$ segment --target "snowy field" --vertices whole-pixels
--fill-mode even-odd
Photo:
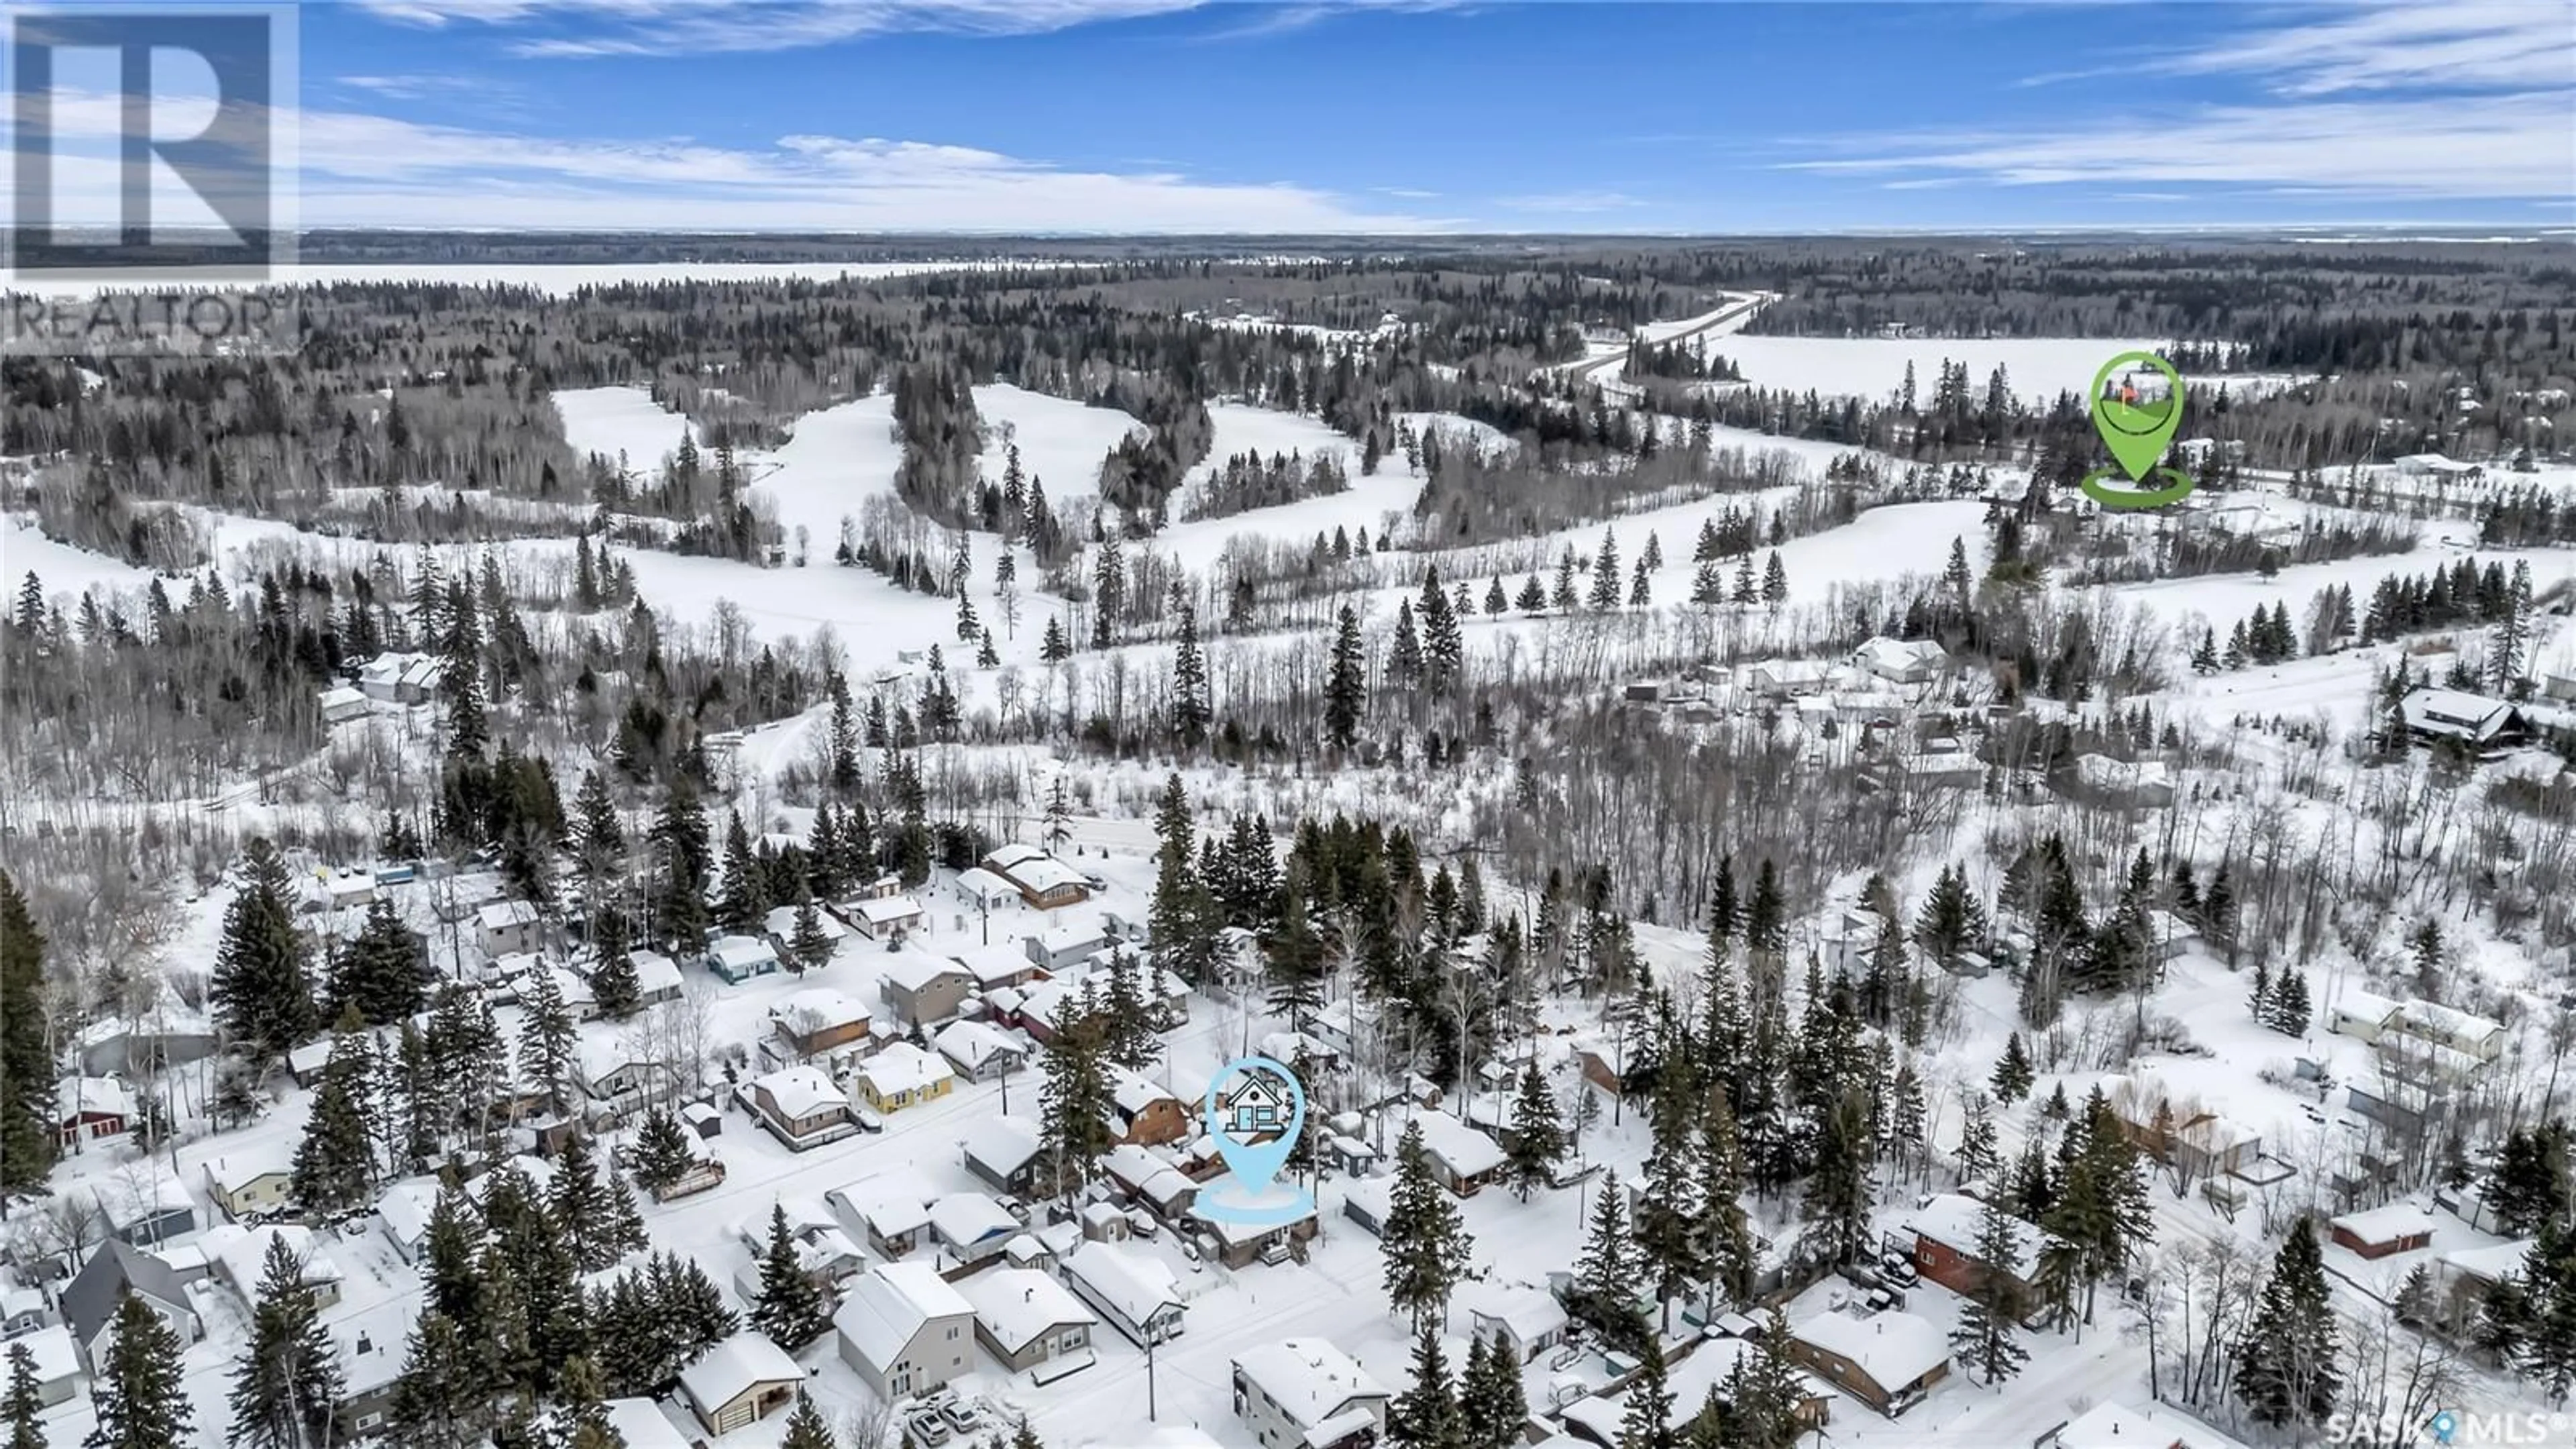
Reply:
[[[1901,389],[1909,363],[1915,371],[1918,401],[1928,406],[1944,363],[1966,363],[1972,395],[1979,398],[1993,369],[2002,366],[2015,394],[2028,406],[2046,406],[2061,392],[2085,393],[2100,366],[2117,352],[2160,346],[2152,340],[2072,338],[1952,339],[1845,338],[1738,335],[1711,350],[1734,363],[1748,382],[1766,388],[1883,399]]]
[[[771,263],[692,262],[579,264],[518,263],[496,264],[388,263],[334,263],[292,264],[278,270],[276,284],[296,286],[402,283],[523,287],[562,297],[586,287],[654,284],[685,281],[748,282],[783,280],[873,280],[945,272],[1067,265],[1057,260],[858,262],[793,262]],[[102,289],[93,281],[15,281],[6,290],[47,297],[91,296]]]

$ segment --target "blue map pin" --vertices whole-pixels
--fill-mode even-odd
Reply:
[[[1235,1191],[1202,1193],[1194,1209],[1205,1216],[1243,1223],[1290,1221],[1312,1211],[1311,1195],[1294,1188],[1274,1190],[1274,1184],[1294,1149],[1305,1122],[1307,1105],[1302,1085],[1290,1068],[1270,1057],[1255,1055],[1230,1061],[1211,1078],[1203,1109],[1207,1134],[1235,1180]]]

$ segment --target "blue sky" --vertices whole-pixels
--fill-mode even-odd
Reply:
[[[2520,230],[2576,224],[2576,0],[2411,5],[1499,3],[1192,4],[1187,0],[863,0],[827,5],[696,0],[368,0],[302,9],[302,215],[306,224],[1007,231],[1726,231],[2441,222]]]

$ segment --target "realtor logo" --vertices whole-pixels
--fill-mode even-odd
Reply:
[[[1225,1102],[1227,1134],[1238,1138],[1252,1139],[1276,1135],[1281,1131],[1287,1116],[1285,1098],[1266,1073],[1248,1074]]]
[[[85,5],[12,8],[5,27],[11,123],[11,213],[6,231],[11,350],[58,353],[118,351],[201,352],[273,347],[283,328],[276,297],[249,292],[292,258],[295,245],[291,81],[294,63],[294,10],[289,6]]]
[[[1210,1079],[1202,1116],[1210,1141],[1229,1169],[1228,1177],[1201,1191],[1192,1209],[1202,1217],[1245,1225],[1296,1222],[1314,1211],[1312,1194],[1276,1179],[1296,1150],[1308,1111],[1304,1089],[1291,1068],[1269,1057],[1255,1055],[1228,1062]]]

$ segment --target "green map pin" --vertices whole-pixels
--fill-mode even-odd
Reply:
[[[2113,357],[2097,374],[2092,389],[2092,417],[2107,447],[2133,481],[2142,481],[2163,455],[2180,425],[2184,388],[2178,373],[2167,360],[2145,351],[2128,351]]]

